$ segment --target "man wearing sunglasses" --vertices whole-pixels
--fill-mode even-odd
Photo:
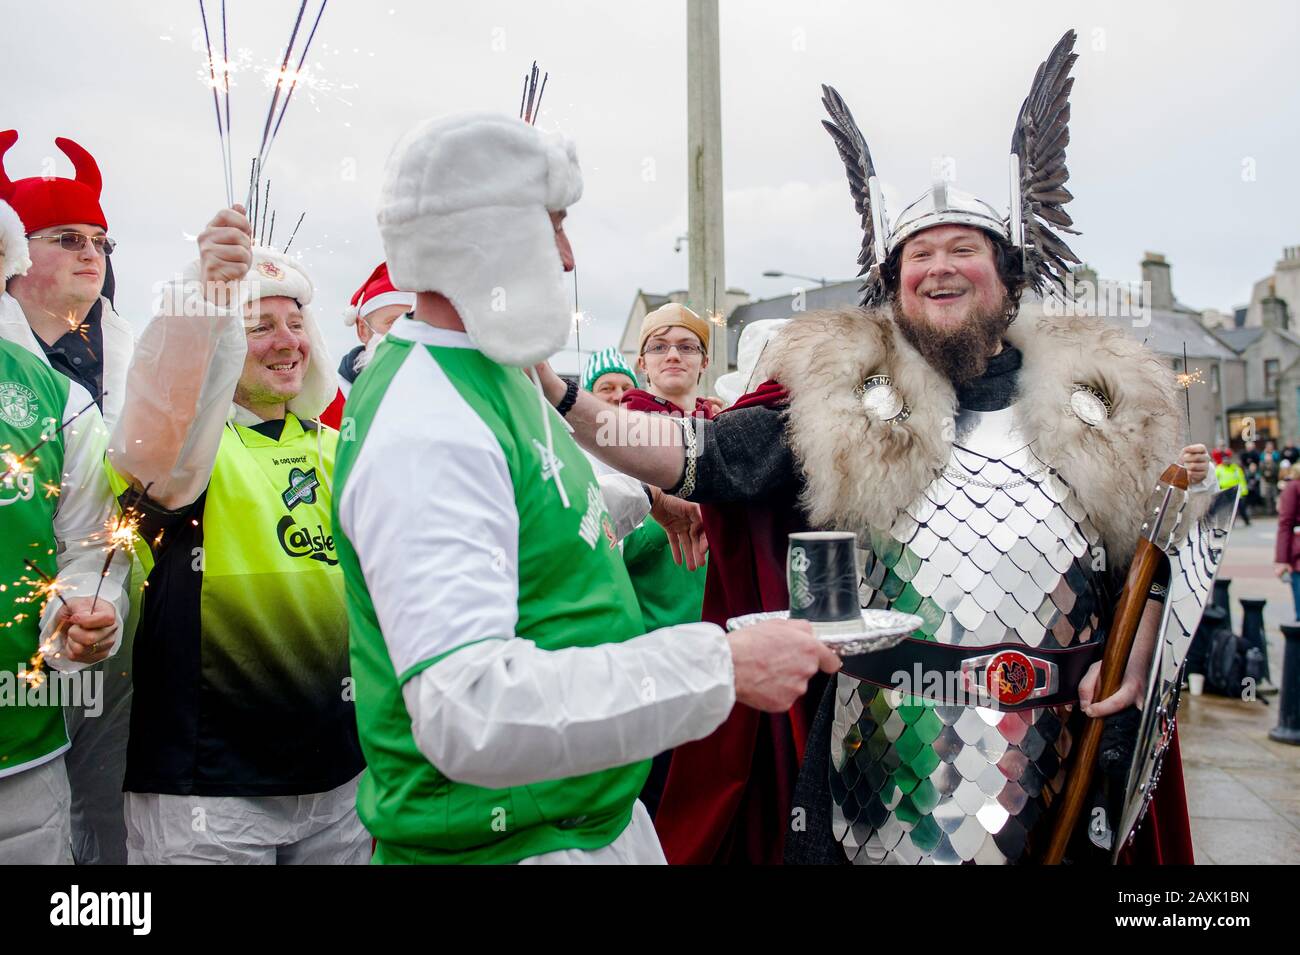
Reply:
[[[31,265],[25,275],[11,277],[6,295],[0,296],[0,337],[23,348],[88,392],[111,430],[121,410],[134,342],[132,328],[114,311],[111,257],[114,247],[101,205],[102,177],[91,153],[70,139],[56,138],[57,147],[72,161],[76,177],[34,176],[12,181],[3,167],[3,155],[18,141],[16,130],[0,131],[0,196],[15,209],[26,235]],[[71,783],[74,857],[79,864],[126,862],[121,785],[123,779],[131,697],[131,646],[135,623],[132,618],[121,631],[122,650],[103,671],[103,713],[89,720],[79,708],[65,713],[73,745],[66,762]]]

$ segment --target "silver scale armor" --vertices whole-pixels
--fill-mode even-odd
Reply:
[[[1029,648],[1063,648],[1102,639],[1104,569],[1098,534],[1070,488],[1033,450],[1020,431],[1014,406],[995,412],[959,411],[949,465],[887,531],[870,530],[870,546],[862,549],[862,606],[903,610],[923,617],[920,635],[943,643],[972,646],[1014,643]],[[1067,724],[1071,705],[1009,711],[921,699],[840,674],[832,728],[830,780],[833,833],[853,863],[1008,863],[1025,856],[1027,838],[1062,785],[1072,740]]]

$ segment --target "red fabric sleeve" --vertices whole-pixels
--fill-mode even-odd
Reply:
[[[1297,499],[1300,495],[1300,480],[1292,479],[1285,487],[1278,504],[1278,516],[1275,546],[1275,562],[1291,565],[1293,560],[1293,529],[1296,523]]]

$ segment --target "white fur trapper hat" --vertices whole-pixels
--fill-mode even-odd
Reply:
[[[25,275],[31,265],[28,250],[28,245],[23,224],[16,212],[7,202],[0,200],[0,262],[3,266],[3,273],[0,277],[0,285],[15,275]]]
[[[338,388],[332,359],[310,305],[314,292],[314,286],[302,263],[271,247],[256,245],[252,248],[253,262],[242,286],[244,304],[262,298],[282,296],[296,300],[304,318],[310,349],[310,354],[302,389],[296,397],[287,403],[287,409],[301,420],[317,419],[335,398]],[[187,268],[186,280],[196,280],[200,274],[199,263],[197,259]]]
[[[563,210],[581,198],[582,182],[574,145],[567,139],[503,114],[477,113],[426,121],[407,132],[398,142],[386,166],[378,219],[392,281],[400,289],[441,293],[455,306],[475,347],[499,363],[526,368],[554,354],[566,344],[573,319],[563,280],[563,270],[548,212]]]

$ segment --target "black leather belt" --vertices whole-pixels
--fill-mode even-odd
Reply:
[[[1101,656],[1103,644],[1099,641],[1068,648],[1034,648],[1011,643],[974,647],[951,645],[910,638],[886,650],[843,658],[842,672],[860,680],[944,705],[975,705],[1013,711],[1078,702],[1078,686],[1089,666]]]

